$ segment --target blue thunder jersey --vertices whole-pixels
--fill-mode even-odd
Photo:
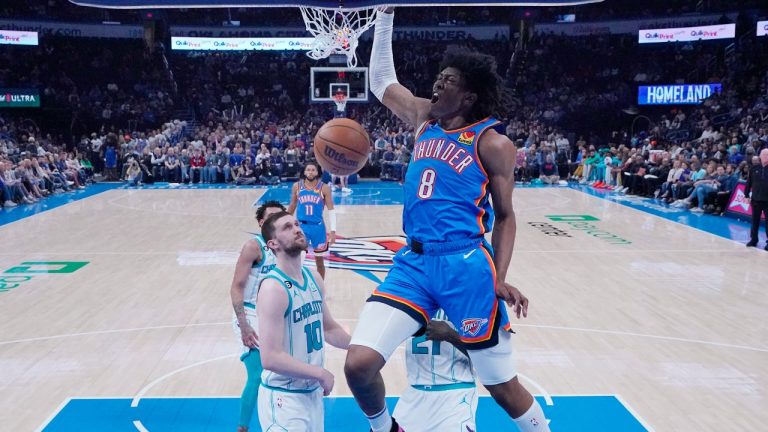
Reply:
[[[408,237],[425,243],[453,241],[482,236],[491,229],[495,215],[489,202],[488,176],[479,159],[478,144],[484,132],[500,123],[496,119],[489,118],[463,128],[455,130],[444,130],[434,120],[424,123],[417,137],[404,183],[404,194],[403,229]]]
[[[474,387],[475,375],[469,358],[454,346],[447,342],[433,341],[427,340],[425,336],[411,337],[406,344],[406,371],[409,385],[416,386],[430,387],[463,384],[470,384]],[[454,327],[448,320],[444,312],[441,308],[436,313],[432,320],[446,321],[449,326]]]
[[[324,363],[323,314],[323,299],[318,286],[307,267],[302,267],[303,284],[290,278],[276,266],[264,279],[276,279],[285,289],[289,299],[289,303],[284,315],[283,350],[295,359],[308,364],[323,367]],[[262,373],[262,385],[269,388],[301,393],[315,391],[319,386],[318,381],[313,379],[296,378],[276,373],[265,369]]]
[[[315,187],[310,189],[306,187],[304,180],[299,181],[297,204],[297,218],[301,223],[321,224],[323,221],[322,213],[325,205],[325,201],[322,190],[323,182],[319,181]]]

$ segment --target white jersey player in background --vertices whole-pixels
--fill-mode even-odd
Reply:
[[[277,265],[262,281],[259,289],[257,306],[261,356],[264,369],[258,399],[258,411],[260,423],[263,431],[322,432],[324,428],[323,395],[329,395],[334,385],[334,376],[324,367],[324,345],[326,341],[335,347],[347,349],[351,337],[333,318],[323,302],[324,283],[317,273],[303,266],[302,252],[307,248],[307,241],[297,219],[286,211],[270,215],[262,226],[262,234],[268,246],[277,257]]]
[[[242,343],[243,352],[240,358],[246,368],[247,374],[247,380],[241,396],[240,419],[238,425],[238,432],[247,432],[255,409],[261,380],[262,367],[258,345],[258,336],[255,330],[257,325],[256,308],[257,291],[261,280],[276,266],[276,256],[267,248],[261,234],[255,236],[244,244],[239,255],[230,289],[231,298],[234,311],[233,315],[233,325],[235,332]],[[285,211],[285,207],[277,201],[269,201],[260,206],[255,213],[259,228],[271,214]]]
[[[406,341],[406,368],[409,387],[400,397],[394,411],[393,416],[405,431],[474,432],[476,428],[475,416],[478,398],[474,372],[469,358],[458,334],[447,319],[443,310],[439,309],[428,325],[425,335],[411,338]]]

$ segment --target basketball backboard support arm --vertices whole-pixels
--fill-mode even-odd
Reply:
[[[181,0],[69,0],[76,5],[104,8],[131,9],[180,8],[213,8],[236,7],[293,7],[306,6],[316,8],[335,9],[340,6],[339,0]],[[499,0],[481,0],[476,2],[465,0],[438,0],[434,1],[424,0],[411,1],[407,0],[344,0],[342,6],[346,9],[353,9],[368,8],[383,5],[388,5],[400,7],[441,6],[528,6],[532,7],[567,6],[602,2],[604,0],[525,0],[521,1]]]

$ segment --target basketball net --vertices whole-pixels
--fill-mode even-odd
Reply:
[[[341,7],[334,9],[328,9],[305,6],[299,6],[306,26],[306,30],[314,36],[314,47],[306,54],[311,58],[317,60],[329,57],[332,54],[344,54],[347,58],[347,67],[355,67],[357,63],[356,51],[359,36],[374,24],[377,8],[345,9]]]
[[[348,99],[346,95],[342,93],[338,93],[333,96],[333,97],[337,110],[337,112],[342,113],[344,112],[346,105]]]

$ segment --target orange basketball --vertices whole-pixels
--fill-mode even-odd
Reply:
[[[324,170],[336,175],[344,176],[356,173],[367,163],[370,147],[370,139],[368,134],[360,124],[353,120],[345,118],[336,118],[325,123],[318,131],[314,140],[314,150],[317,160]]]

